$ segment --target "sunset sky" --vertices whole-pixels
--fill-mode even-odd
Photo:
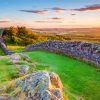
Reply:
[[[86,27],[100,27],[100,0],[0,0],[0,27],[18,26],[25,26],[33,28],[69,28]]]

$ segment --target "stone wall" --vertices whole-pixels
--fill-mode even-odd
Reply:
[[[3,51],[4,53],[8,55],[8,54],[12,54],[13,52],[7,49],[7,48],[3,40],[4,39],[0,37],[0,47]]]
[[[63,41],[44,41],[46,42],[41,42],[27,46],[24,50],[24,51],[37,50],[47,50],[53,52],[61,53],[66,55],[71,56],[84,61],[88,62],[97,66],[100,67],[100,44],[93,43],[83,42],[79,42],[71,41],[73,42]]]

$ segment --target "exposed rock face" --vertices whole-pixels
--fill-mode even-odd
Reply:
[[[15,98],[18,100],[64,100],[63,93],[64,91],[62,90],[64,90],[61,82],[59,78],[55,73],[51,73],[44,71],[37,71],[39,72],[35,72],[26,76],[26,77],[22,79],[17,81],[16,84],[16,88],[20,88],[18,92],[15,94]]]
[[[41,50],[47,50],[52,52],[61,53],[67,55],[72,56],[79,59],[83,60],[90,63],[95,64],[95,65],[100,67],[100,44],[93,43],[83,42],[76,42],[72,41],[74,42],[62,41],[44,41],[46,42],[41,42],[27,46],[25,49],[25,51],[34,50],[38,50],[36,49]]]

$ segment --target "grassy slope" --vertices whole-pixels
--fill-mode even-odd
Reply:
[[[5,56],[4,58],[0,58],[0,84],[2,84],[4,82],[9,81],[15,77],[16,77],[16,74],[14,65],[11,65],[8,60],[8,58],[7,60]]]
[[[69,95],[70,100],[72,100],[78,97],[82,97],[86,99],[84,100],[99,100],[100,98],[100,72],[97,72],[95,68],[91,65],[89,65],[83,62],[81,62],[77,60],[67,57],[60,55],[59,55],[52,53],[40,51],[35,51],[33,52],[29,52],[25,53],[28,54],[31,58],[36,60],[42,63],[49,64],[51,65],[49,69],[50,71],[54,71],[54,72],[58,73],[58,74],[60,77],[62,81],[65,88],[65,93]]]

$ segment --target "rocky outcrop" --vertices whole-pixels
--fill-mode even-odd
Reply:
[[[62,84],[57,74],[51,72],[43,71],[36,71],[38,72],[34,72],[30,74],[29,74],[23,78],[16,81],[16,86],[17,92],[15,92],[13,98],[15,98],[15,100],[65,100],[63,95],[64,91],[63,85]]]
[[[0,100],[66,100],[64,96],[64,89],[60,79],[57,74],[56,74],[52,72],[43,71],[39,71],[31,70],[33,71],[31,72],[29,71],[30,67],[32,69],[32,67],[36,67],[35,65],[28,56],[22,53],[16,53],[8,56],[6,56],[6,59],[9,59],[9,64],[16,65],[13,67],[17,68],[16,70],[18,77],[10,82],[9,81],[6,85],[5,83],[4,86],[0,86],[0,92],[1,92],[0,96]],[[10,90],[10,95],[8,95],[9,93],[4,91],[7,91]],[[19,63],[23,61],[25,61],[27,62]],[[33,64],[32,65],[32,66],[29,65]],[[20,76],[21,74],[21,78]]]
[[[30,45],[26,47],[24,51],[37,50],[45,50],[53,52],[60,53],[70,56],[74,57],[78,59],[80,59],[93,64],[99,67],[100,67],[100,44],[93,43],[83,42],[77,42],[71,41],[73,42],[69,41],[71,42],[65,41],[44,41],[46,42],[41,42]]]

